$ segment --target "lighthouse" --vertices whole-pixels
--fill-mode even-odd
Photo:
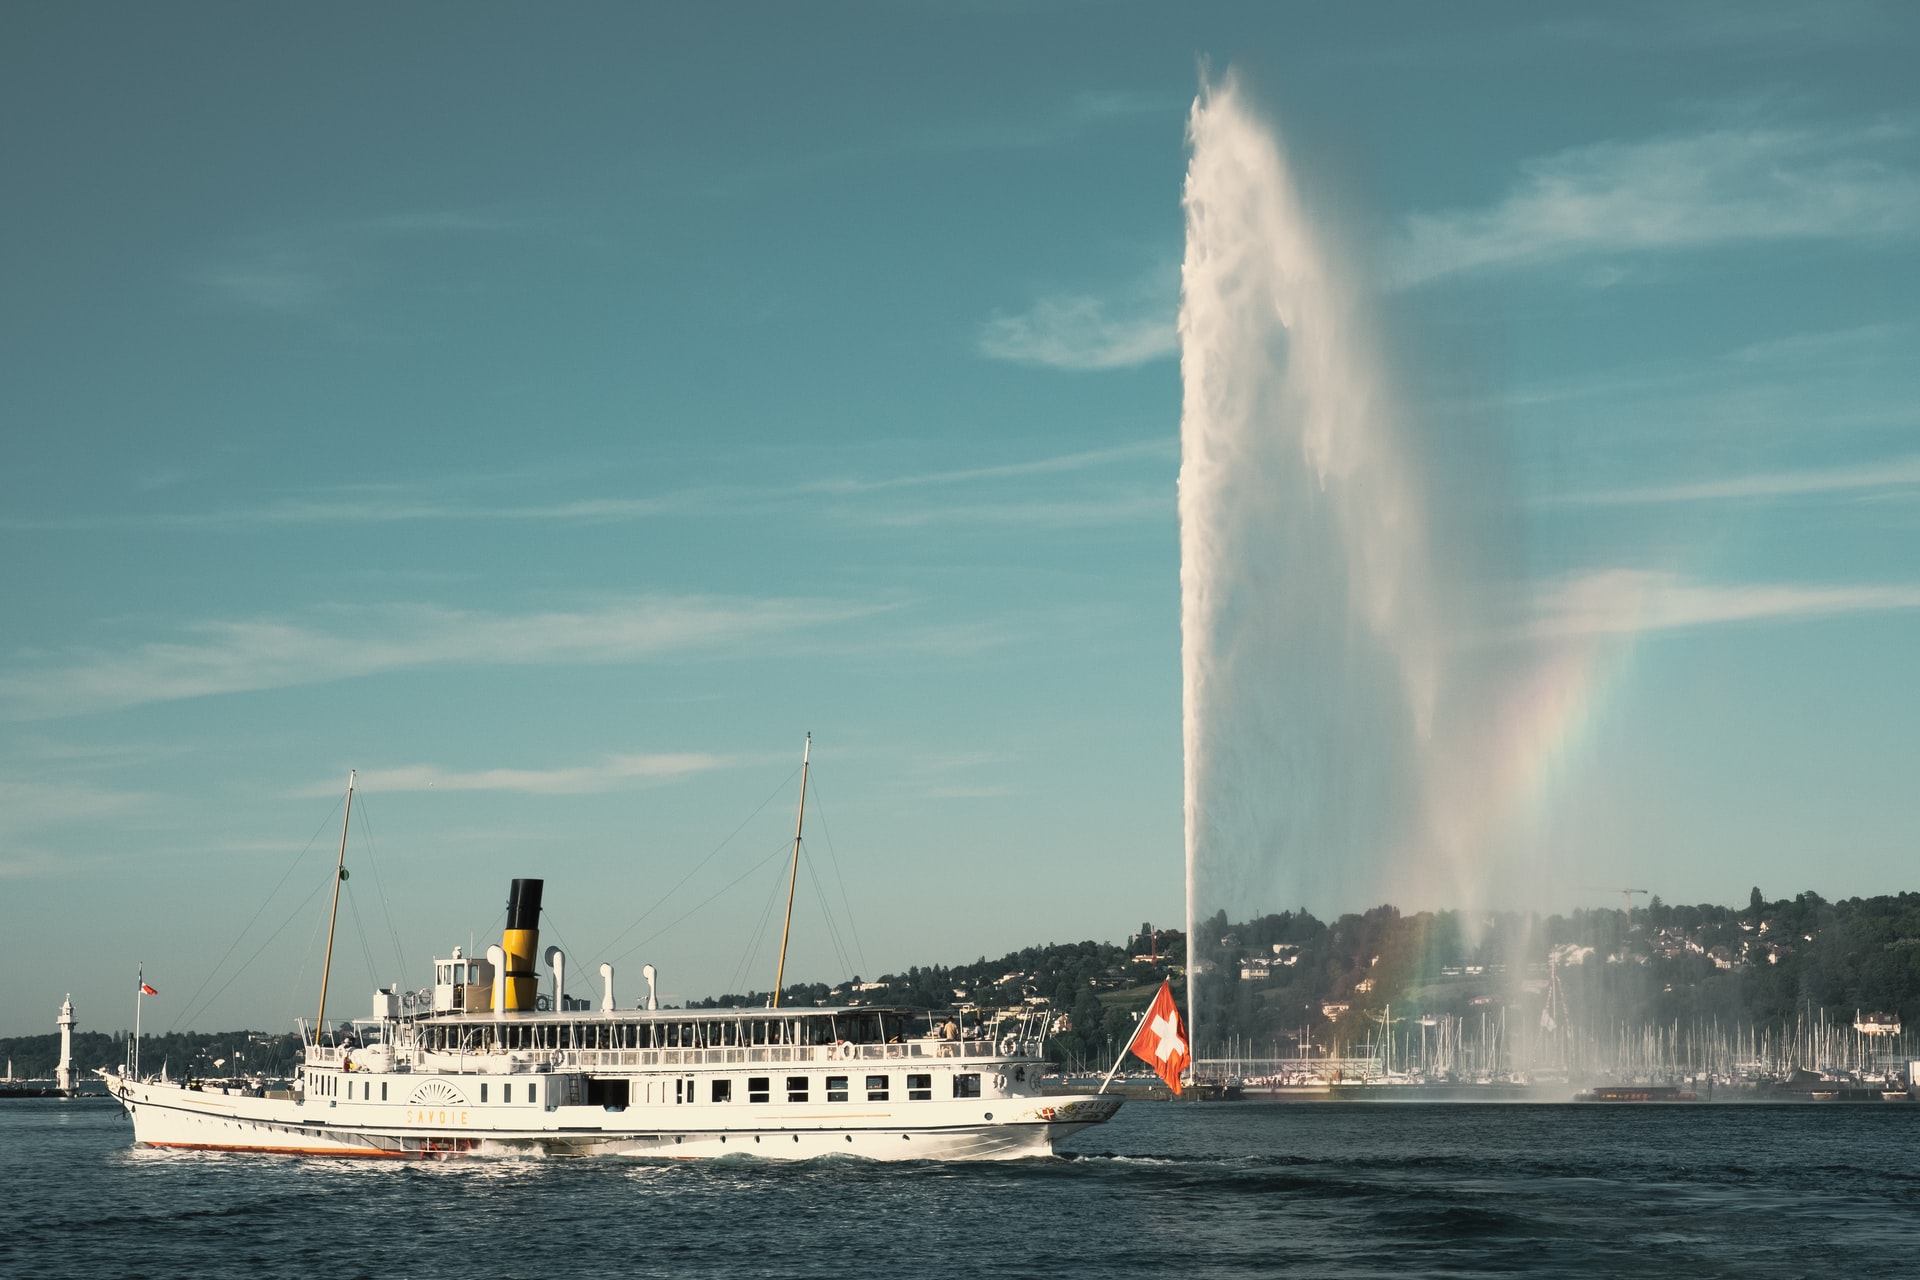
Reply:
[[[74,1089],[71,1039],[76,1020],[69,992],[62,1006],[57,1021],[61,1037],[61,1054],[56,1070],[56,1084],[62,1094],[70,1095]]]

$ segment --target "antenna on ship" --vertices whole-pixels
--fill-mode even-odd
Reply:
[[[784,975],[784,966],[790,932],[792,910],[803,826],[810,757],[811,735],[808,731],[803,749],[802,783],[793,852],[781,947],[771,1008],[779,1008]]]
[[[317,1044],[324,1033],[324,1013],[327,996],[331,956],[334,940],[341,883],[345,880],[344,861],[352,804],[356,771],[350,770],[342,832],[334,882],[327,945],[325,955],[318,1011],[316,1017],[313,1042]]]

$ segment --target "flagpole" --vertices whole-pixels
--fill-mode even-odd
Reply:
[[[1102,1085],[1096,1094],[1104,1094],[1114,1078],[1128,1053],[1132,1050],[1133,1045],[1137,1039],[1139,1031],[1146,1021],[1145,1013],[1136,1016],[1133,1032]]]
[[[141,1015],[145,989],[144,976],[144,963],[139,961],[136,991],[136,1023],[134,1039],[133,1060],[134,1078],[139,1080],[139,1059]]]

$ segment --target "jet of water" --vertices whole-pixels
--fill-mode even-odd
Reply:
[[[1357,294],[1314,224],[1273,131],[1257,117],[1232,74],[1204,87],[1191,112],[1180,336],[1184,389],[1179,477],[1187,874],[1190,940],[1213,908],[1243,919],[1251,908],[1348,899],[1356,886],[1379,886],[1420,817],[1419,757],[1432,734],[1442,663],[1426,502]]]
[[[1623,584],[1604,574],[1530,589],[1502,481],[1497,434],[1423,396],[1416,416],[1401,401],[1372,318],[1375,300],[1305,198],[1273,129],[1259,117],[1236,76],[1204,83],[1191,113],[1180,331],[1183,393],[1179,490],[1190,1019],[1204,990],[1225,990],[1231,975],[1202,975],[1208,920],[1220,910],[1236,921],[1283,908],[1348,911],[1386,901],[1467,909],[1539,894],[1544,863],[1515,818],[1562,770],[1573,731],[1586,723],[1619,645],[1577,622],[1590,613],[1624,617]]]

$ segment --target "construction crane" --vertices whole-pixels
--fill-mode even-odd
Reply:
[[[1585,886],[1585,891],[1594,892],[1619,893],[1623,895],[1627,927],[1631,928],[1632,906],[1632,899],[1635,894],[1646,896],[1651,892],[1647,889],[1611,887]]]

